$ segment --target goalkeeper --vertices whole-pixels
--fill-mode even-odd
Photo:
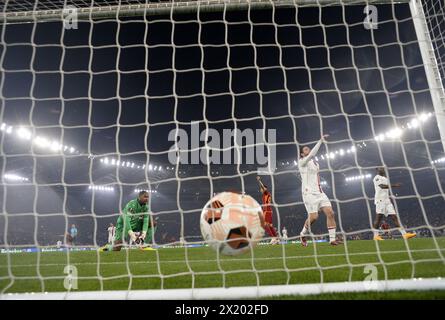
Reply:
[[[154,220],[149,212],[147,204],[148,204],[149,196],[147,191],[140,191],[138,197],[139,198],[131,200],[127,203],[117,221],[114,239],[114,245],[107,245],[101,248],[100,251],[120,251],[123,245],[123,242],[127,235],[134,242],[139,244],[143,242],[148,243],[152,242],[153,237],[156,230],[156,226]],[[140,237],[136,236],[135,232],[140,232]],[[147,247],[143,250],[154,250],[151,248]]]

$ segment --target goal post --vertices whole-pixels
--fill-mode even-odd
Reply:
[[[440,54],[439,49],[434,50],[429,29],[422,4],[421,0],[411,0],[409,3],[415,29],[419,44],[419,48],[424,62],[426,76],[430,87],[431,97],[440,133],[443,147],[445,151],[445,93],[443,83],[444,74],[441,76],[437,62],[439,57],[435,56]],[[438,23],[434,24],[434,20],[439,22],[438,17],[432,16],[430,18],[431,28],[438,28],[440,33],[441,28]],[[444,42],[443,37],[441,41],[438,45],[443,47]],[[442,74],[444,71],[444,66],[442,66]],[[442,3],[442,11],[444,6]]]
[[[301,295],[348,292],[374,292],[408,290],[445,290],[445,273],[435,269],[425,277],[417,275],[418,266],[428,263],[443,266],[445,250],[443,238],[435,233],[445,229],[445,220],[434,211],[428,201],[445,201],[443,173],[444,168],[434,166],[445,161],[445,157],[440,159],[434,158],[445,151],[445,70],[443,49],[445,34],[437,36],[437,29],[445,31],[440,18],[445,19],[444,5],[438,7],[435,1],[405,0],[392,1],[388,0],[230,0],[165,1],[153,3],[143,0],[129,0],[123,4],[118,0],[108,0],[99,6],[89,6],[88,1],[78,0],[40,3],[32,0],[22,1],[8,0],[0,6],[0,30],[2,39],[0,57],[0,123],[1,192],[0,239],[0,300],[5,299],[230,299],[257,298],[282,295]],[[240,184],[233,183],[233,188],[240,188],[242,192],[258,192],[257,183],[252,178],[258,174],[250,166],[243,170],[238,163],[234,172],[219,172],[223,166],[213,169],[209,167],[204,170],[193,168],[197,173],[193,172],[187,175],[178,162],[159,165],[151,164],[152,158],[169,154],[169,150],[164,148],[159,150],[145,141],[138,151],[124,149],[119,130],[144,128],[145,132],[138,131],[138,135],[145,135],[145,140],[152,134],[161,139],[168,135],[164,132],[153,131],[165,125],[177,131],[194,123],[208,127],[231,123],[236,130],[239,123],[258,120],[263,128],[280,119],[288,119],[289,123],[277,125],[277,130],[286,132],[284,141],[272,142],[277,147],[291,147],[297,150],[304,144],[313,145],[322,133],[329,133],[329,128],[333,131],[341,127],[344,134],[339,134],[336,140],[327,142],[318,156],[317,161],[322,162],[323,179],[338,218],[338,233],[345,238],[344,251],[337,253],[327,253],[322,246],[327,235],[323,225],[314,235],[314,240],[307,252],[299,256],[291,246],[300,246],[299,237],[302,224],[307,217],[301,197],[299,175],[296,163],[299,153],[294,150],[291,158],[279,160],[277,172],[264,176],[272,181],[268,188],[272,189],[273,209],[278,221],[279,234],[286,223],[293,227],[289,239],[290,244],[284,243],[273,254],[266,253],[269,245],[257,246],[263,253],[257,256],[254,252],[249,255],[225,259],[217,251],[210,262],[213,266],[207,270],[203,265],[207,262],[193,254],[194,246],[208,249],[197,230],[199,226],[194,216],[208,200],[198,192],[208,185],[211,192],[227,191],[224,182],[238,176],[241,180]],[[102,221],[114,222],[122,205],[140,191],[145,189],[150,191],[150,197],[167,205],[154,214],[159,220],[158,231],[168,224],[180,236],[180,240],[164,238],[159,246],[153,238],[153,246],[161,250],[183,250],[181,261],[160,251],[149,253],[152,260],[142,259],[133,263],[137,265],[147,264],[151,273],[145,274],[139,270],[133,274],[132,250],[128,249],[124,254],[124,260],[116,262],[96,251],[98,233],[105,232]],[[410,240],[396,239],[403,245],[384,248],[370,240],[365,253],[353,245],[353,237],[375,231],[370,223],[375,215],[374,211],[372,182],[369,178],[377,166],[385,165],[394,171],[398,170],[398,177],[406,176],[410,187],[398,194],[396,198],[405,201],[404,208],[412,209],[409,229],[420,233],[425,231],[425,239],[433,238],[432,243],[418,246],[411,245]],[[96,250],[92,261],[79,260],[83,268],[88,271],[86,275],[80,273],[68,278],[72,281],[97,281],[99,288],[91,291],[79,291],[74,289],[47,291],[46,282],[62,282],[67,279],[66,274],[53,274],[49,271],[59,262],[49,261],[40,243],[39,219],[62,218],[65,230],[71,228],[69,223],[78,211],[91,217],[94,229],[89,244],[78,250]],[[87,36],[83,33],[80,37],[88,38],[82,44],[74,43],[70,49],[65,48],[62,39],[54,44],[42,44],[44,48],[58,47],[62,53],[61,63],[53,70],[41,70],[35,67],[38,44],[34,43],[38,37],[37,25],[54,22],[61,23],[72,13],[77,21],[91,24]],[[201,39],[203,26],[212,24],[199,17],[189,21],[199,26],[197,31],[184,31],[198,34],[194,43],[176,44],[174,40],[175,30],[187,24],[189,20],[180,20],[177,26],[172,20],[171,42],[145,42],[153,19],[163,15],[162,23],[177,15],[224,12],[224,18],[214,18],[225,34],[216,42],[209,41],[205,45]],[[411,22],[409,18],[398,19],[394,8],[402,5],[409,9],[416,41],[400,39],[398,32],[394,40],[376,40],[373,28],[369,28],[370,41],[363,44],[352,43],[350,34],[364,23],[394,24],[398,30]],[[143,43],[124,45],[119,41],[120,23],[129,23],[133,17],[139,21],[146,17]],[[72,76],[77,73],[85,75],[89,80],[78,80],[79,87],[87,87],[67,98],[63,96],[66,83],[48,78],[48,87],[39,87],[38,75]],[[367,12],[360,7],[363,17],[347,20],[347,8],[358,6],[374,6],[389,5],[384,21],[366,20]],[[116,33],[111,36],[115,43],[96,46],[92,42],[94,25],[110,21],[118,25]],[[30,187],[33,193],[32,212],[27,209],[14,210],[7,205],[8,197],[15,197],[20,186]],[[23,244],[18,236],[10,244],[11,229],[16,227],[15,221],[22,217],[33,221],[32,236]],[[10,46],[6,36],[6,29],[20,24],[33,25],[29,42],[18,40]],[[44,116],[52,120],[53,124],[35,125],[35,118],[40,112],[36,106],[37,102],[53,102],[59,99],[63,101],[60,111],[49,108]],[[423,130],[430,118],[436,119],[440,139],[436,139],[435,127],[431,126],[432,132],[425,136],[422,131],[404,145],[399,139],[401,130]],[[74,173],[80,177],[68,183],[64,177],[48,174],[48,181],[40,179],[43,171],[54,173],[59,165],[64,175],[76,160],[86,170]],[[115,114],[103,108],[101,113],[116,117],[104,124],[93,124],[93,104],[117,105]],[[79,152],[74,146],[62,143],[65,131],[87,129],[88,133],[78,134],[87,141]],[[428,88],[411,88],[411,80],[390,73],[394,70],[403,69],[404,74],[423,68],[426,80],[416,74],[418,82],[427,84]],[[116,91],[112,97],[96,97],[93,93],[94,79],[103,79],[110,74],[117,74],[116,87],[108,78],[100,89],[104,91]],[[328,20],[336,37],[331,44],[328,40],[329,28],[323,24],[322,10],[329,7],[340,8],[339,17]],[[70,50],[79,50],[83,69],[64,71],[63,63]],[[255,42],[253,30],[255,26],[271,27],[274,41],[266,43]],[[191,108],[203,104],[202,120],[194,122],[178,116],[186,108]],[[86,109],[75,105],[77,114],[71,115],[77,122],[80,117],[83,122],[65,125],[64,119],[69,117],[69,106],[63,103],[88,100]],[[301,26],[297,12],[306,8],[319,8],[319,13],[307,25]],[[378,54],[379,41],[383,41],[382,49],[395,47],[402,58],[383,63],[385,53]],[[228,52],[214,59],[219,61],[212,70],[206,70],[206,53],[221,48]],[[37,292],[25,293],[21,290],[13,291],[18,282],[38,279]],[[16,107],[28,114],[29,125],[9,124],[10,119],[22,119],[14,113],[7,112],[7,103],[9,109]],[[123,108],[136,108],[131,100],[135,100],[146,109],[144,115],[135,120],[123,112]],[[237,32],[243,33],[244,38],[237,39],[232,45],[228,40],[228,27],[248,24],[249,31],[231,31],[236,36]],[[103,55],[93,60],[94,49],[106,51],[117,60],[96,70],[93,64],[107,60]],[[234,149],[239,152],[246,146],[210,147],[206,141],[204,146],[193,146],[180,151],[189,152],[194,148],[208,151]],[[16,53],[17,61],[10,62],[7,58],[8,50],[23,47],[28,46],[32,48],[30,57]],[[14,255],[16,251],[25,252],[31,247],[30,251],[37,252],[37,259],[20,264]],[[42,128],[53,134],[52,129],[61,129],[62,139],[48,140],[33,133]],[[251,105],[252,101],[259,106],[257,115],[246,114],[237,115],[236,105]],[[145,74],[146,78],[141,78],[127,86],[128,96],[122,95],[119,86],[126,87],[121,75],[130,77],[134,74]],[[293,21],[277,22],[274,15],[276,10],[293,9]],[[273,18],[255,21],[250,16],[250,11],[271,9]],[[41,200],[40,187],[53,188],[50,199],[59,198],[60,205],[49,208],[53,200]],[[107,289],[107,281],[118,280],[123,278],[129,278],[128,289]],[[95,154],[91,152],[93,143],[106,145],[110,139],[113,143],[114,150]],[[243,21],[238,17],[232,21],[226,20],[226,12],[249,11],[249,21]],[[153,124],[147,112],[159,101],[158,107],[172,116],[164,118],[157,113]],[[51,81],[58,88],[56,96],[35,97],[36,88],[50,91]],[[422,148],[419,164],[412,165],[412,157],[407,157],[407,151],[416,154],[417,150],[409,149],[413,144]],[[155,57],[163,62],[171,56],[171,60],[157,68],[149,69],[149,50]],[[387,151],[391,148],[402,156],[388,160],[381,145],[385,139],[389,141]],[[70,266],[76,264],[75,250],[67,248],[63,262]],[[144,65],[136,70],[119,65],[126,60],[142,60]],[[19,90],[27,84],[19,75],[32,72],[31,88],[27,94]],[[206,71],[210,78],[216,74],[222,75],[213,82],[227,81],[221,88],[214,89],[217,85],[205,83]],[[417,42],[421,64],[415,58],[405,62],[405,55],[410,57],[418,49],[404,51],[404,46],[410,47]],[[391,99],[401,97],[401,101],[393,103],[399,107],[404,103],[413,106],[411,112],[397,112]],[[85,197],[76,205],[70,204],[67,188],[76,189],[77,197]],[[266,50],[271,48],[275,53],[263,53],[265,57],[272,57],[277,60],[271,65],[261,60],[260,50]],[[184,288],[188,281],[180,282],[178,288],[171,288],[173,279],[190,276],[190,287]],[[37,165],[38,159],[51,159],[59,157],[60,163],[51,163],[44,168]],[[124,56],[127,48],[141,47],[142,56]],[[219,286],[195,285],[205,277],[223,284]],[[277,273],[280,283],[273,285],[261,275]],[[253,60],[239,58],[244,54],[237,49],[247,47],[253,52]],[[400,279],[396,275],[387,276],[399,265],[407,267]],[[103,136],[101,141],[92,142],[95,132],[101,130],[113,132]],[[367,148],[373,151],[372,158],[364,160],[357,154]],[[246,285],[238,286],[243,277],[227,280],[238,272],[250,280]],[[115,192],[116,201],[100,197],[100,192]],[[134,170],[130,179],[122,179],[123,169]],[[199,74],[198,78],[178,79],[184,73]],[[308,135],[302,140],[299,132],[315,130],[317,135]],[[193,80],[200,83],[190,92],[184,90]],[[153,279],[150,288],[158,285],[159,289],[137,289]],[[335,159],[348,155],[352,160],[334,164]],[[268,77],[275,79],[279,86],[273,86],[270,81],[265,85],[261,82]],[[418,175],[427,171],[432,181],[425,182]],[[235,56],[243,62],[238,65],[232,66],[230,59]],[[17,147],[23,141],[31,143],[29,150]],[[337,269],[343,269],[342,277],[337,278],[331,274]],[[387,133],[381,133],[381,128],[389,123],[393,125]],[[142,88],[135,82],[144,82],[144,89],[131,91],[131,86]],[[372,107],[386,105],[385,110],[374,113]],[[326,60],[315,61],[311,57],[326,54]],[[25,105],[27,101],[32,101],[29,109],[16,105],[17,101]],[[282,196],[275,189],[281,184],[286,185]],[[425,194],[416,184],[431,186]],[[131,132],[125,137],[129,140],[136,139],[137,134]],[[243,72],[250,73],[236,80],[234,74]],[[424,94],[429,97],[417,102],[417,94]],[[20,139],[20,143],[9,140],[14,133]],[[423,108],[423,104],[430,96],[432,105]],[[196,65],[184,63],[184,56],[194,61]],[[398,255],[399,260],[385,259],[392,254]],[[354,119],[364,119],[362,123],[351,125]],[[184,194],[190,195],[187,204],[183,205]],[[213,110],[218,109],[218,116],[209,111],[214,102]],[[31,275],[26,274],[24,268],[33,268]],[[104,209],[105,215],[96,211],[101,205]],[[296,261],[310,259],[311,263],[296,263]],[[10,73],[18,76],[12,80],[6,76]],[[115,274],[109,270],[115,267],[121,273]],[[162,185],[167,185],[169,190],[163,194]],[[314,272],[305,280],[304,272]],[[390,85],[386,84],[392,77],[397,79]],[[284,35],[279,32],[279,28],[289,31]],[[184,51],[190,48],[198,49],[192,53]],[[10,163],[21,157],[15,167]],[[358,135],[361,126],[366,135]],[[357,213],[357,217],[348,215],[348,211]],[[309,36],[303,36],[303,29],[308,30]],[[178,100],[192,100],[182,105]],[[130,159],[142,155],[138,162]],[[261,72],[277,71],[263,76]],[[281,37],[290,43],[281,44]],[[30,64],[20,63],[21,59],[27,60]],[[253,100],[241,100],[254,95]],[[222,111],[227,104],[231,110]],[[376,279],[377,266],[381,272]],[[18,175],[21,169],[27,176]],[[366,62],[360,54],[371,60]],[[93,197],[84,196],[91,191]],[[323,40],[310,42],[317,37]],[[271,31],[259,29],[258,33]],[[389,72],[389,77],[385,78],[384,72]],[[331,101],[335,108],[328,108]],[[109,203],[115,204],[115,208],[110,208]],[[329,96],[323,100],[317,96]],[[429,219],[430,214],[434,216],[434,221]],[[338,121],[339,125],[333,124],[332,120]],[[100,169],[107,166],[113,170]],[[361,185],[352,186],[353,181]],[[179,50],[184,50],[179,58]],[[256,81],[248,81],[252,76]],[[390,122],[382,123],[390,117]],[[360,219],[366,223],[356,223]],[[56,250],[52,246],[47,251]],[[334,263],[328,259],[338,259]],[[418,222],[413,215],[420,217]],[[237,270],[238,263],[243,266]],[[425,11],[424,6],[432,9]],[[440,142],[442,148],[436,148]],[[103,271],[102,265],[108,266]],[[325,223],[318,221],[319,226]],[[408,84],[403,86],[405,79]],[[243,88],[239,91],[236,86]],[[37,148],[48,149],[43,151]],[[287,64],[286,59],[292,63]],[[292,224],[297,219],[298,223]]]

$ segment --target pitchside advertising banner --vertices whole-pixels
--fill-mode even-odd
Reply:
[[[0,252],[1,254],[14,253],[26,253],[45,252],[54,252],[75,251],[86,251],[97,250],[97,248],[80,247],[78,248],[41,248],[33,247],[31,248],[21,248],[5,249],[1,249]]]
[[[0,254],[24,253],[48,252],[56,252],[77,251],[94,251],[99,248],[93,247],[87,247],[65,248],[42,248],[32,247],[30,248],[18,248],[4,249],[0,249]],[[172,248],[177,248],[186,247],[191,248],[196,247],[209,246],[206,244],[186,244],[188,245],[180,246],[164,245],[154,246],[154,248],[161,248],[165,249]],[[328,241],[324,239],[322,240],[308,241],[309,244],[313,242],[317,243],[326,242]],[[301,242],[299,241],[287,241],[286,244],[292,244],[290,243],[298,244]],[[269,245],[269,243],[262,242],[257,245]],[[135,247],[133,248],[122,248],[124,249],[135,250],[139,247]]]

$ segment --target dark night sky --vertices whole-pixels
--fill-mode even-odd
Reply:
[[[79,23],[79,30],[64,30],[61,23],[51,22],[2,26],[2,88],[1,120],[10,125],[32,126],[35,134],[63,138],[63,143],[76,146],[81,153],[62,157],[35,150],[32,157],[30,143],[17,143],[16,137],[2,136],[1,162],[4,172],[12,171],[35,178],[36,186],[7,186],[6,212],[9,216],[8,240],[12,243],[33,243],[34,215],[14,217],[18,213],[37,213],[40,232],[37,237],[42,244],[54,243],[68,223],[78,223],[83,243],[104,242],[106,225],[115,219],[119,209],[132,197],[134,186],[156,185],[160,194],[153,196],[152,210],[160,213],[159,240],[165,231],[178,239],[180,215],[184,214],[186,237],[199,235],[198,215],[211,193],[230,189],[243,190],[259,199],[254,172],[239,176],[236,166],[222,166],[219,177],[208,177],[206,166],[179,166],[191,180],[176,179],[173,173],[167,172],[155,176],[147,172],[105,167],[87,155],[105,156],[168,166],[167,153],[172,144],[167,138],[169,132],[177,126],[189,131],[191,121],[200,121],[202,128],[229,129],[264,128],[277,130],[277,156],[279,162],[296,160],[298,145],[316,142],[322,132],[330,134],[329,150],[348,147],[366,141],[367,147],[358,151],[356,158],[350,156],[322,165],[322,177],[328,182],[327,195],[336,199],[333,203],[343,228],[348,231],[370,228],[365,196],[373,198],[373,187],[369,183],[346,186],[343,177],[359,174],[359,167],[370,173],[383,161],[390,169],[390,178],[405,184],[398,195],[408,197],[397,202],[403,223],[411,227],[425,224],[421,203],[431,224],[443,225],[445,220],[437,208],[445,203],[429,161],[441,157],[442,149],[435,120],[420,129],[411,131],[398,142],[381,143],[382,160],[373,136],[394,126],[404,124],[423,111],[433,111],[416,37],[407,5],[379,6],[379,29],[370,31],[363,28],[363,6],[342,7],[291,9],[236,11],[174,15],[174,23],[166,16],[137,18]],[[293,166],[283,167],[273,178],[264,177],[273,190],[277,216],[276,223],[287,227],[290,235],[296,234],[306,216],[302,205],[298,174]],[[86,187],[91,183],[115,183],[116,191],[112,194],[97,193],[94,201]],[[420,201],[416,198],[415,185],[422,196],[436,196]],[[3,236],[4,217],[0,217],[0,232]],[[254,170],[255,166],[244,165],[244,169]],[[443,172],[438,170],[439,175],[443,187]],[[3,184],[1,200],[6,188]]]

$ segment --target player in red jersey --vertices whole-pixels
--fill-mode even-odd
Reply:
[[[265,230],[271,238],[270,244],[279,244],[278,234],[273,224],[273,220],[272,215],[273,213],[271,203],[271,194],[261,180],[261,177],[257,176],[257,180],[259,184],[260,188],[260,192],[262,193],[262,206],[265,223],[264,222]]]

